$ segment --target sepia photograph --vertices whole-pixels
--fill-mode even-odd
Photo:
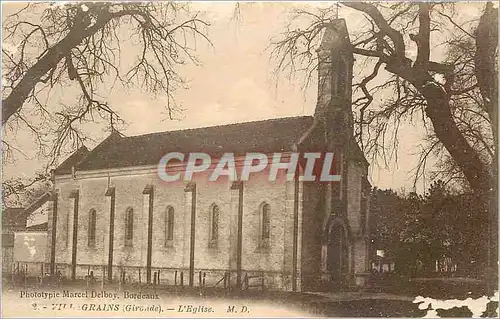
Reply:
[[[258,318],[369,317],[458,317],[489,318],[499,316],[498,269],[498,2],[474,1],[309,1],[30,1],[2,1],[2,171],[2,244],[1,316],[5,318],[30,317]]]

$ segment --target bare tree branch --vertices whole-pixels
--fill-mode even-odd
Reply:
[[[425,3],[417,4],[406,4],[398,3],[387,5],[358,2],[345,2],[343,5],[365,14],[368,24],[354,36],[352,52],[370,59],[374,67],[373,72],[364,76],[355,86],[353,104],[356,136],[367,154],[387,156],[397,144],[397,138],[394,132],[403,120],[410,120],[418,113],[424,125],[430,120],[432,127],[426,128],[432,137],[430,145],[438,145],[450,155],[454,162],[454,169],[458,167],[474,190],[479,194],[489,193],[492,186],[490,164],[492,151],[489,135],[492,124],[484,120],[483,111],[484,104],[477,94],[480,83],[476,81],[474,55],[475,49],[470,37],[464,39],[462,35],[452,34],[451,38],[443,43],[452,54],[444,61],[431,61],[430,33],[444,27],[465,29],[448,15],[447,10],[453,9],[454,5]],[[310,76],[311,68],[318,68],[311,49],[319,43],[320,33],[326,23],[335,17],[325,9],[326,14],[300,13],[305,17],[309,17],[311,21],[308,27],[284,33],[281,41],[275,41],[273,54],[280,58],[277,69],[290,71],[289,75],[304,70]],[[368,83],[378,78],[378,71],[382,66],[395,76],[382,80],[380,84],[369,88]],[[407,58],[406,36],[417,44],[416,61]],[[497,70],[491,63],[496,56],[489,48],[490,70]],[[437,16],[446,18],[438,21],[432,20],[433,12],[443,13]],[[376,104],[372,102],[379,93],[385,101]],[[497,47],[495,40],[489,42],[493,48]],[[391,148],[384,147],[390,140]],[[472,116],[481,121],[471,121]],[[388,90],[393,90],[393,95],[388,94]],[[418,30],[418,34],[412,34],[413,30]],[[432,147],[428,145],[424,154]]]
[[[118,83],[127,89],[136,84],[155,96],[161,94],[167,96],[165,107],[171,118],[176,109],[174,96],[176,90],[185,86],[185,81],[178,72],[178,68],[188,63],[200,64],[195,54],[197,38],[211,45],[206,33],[209,24],[199,17],[198,13],[190,13],[188,5],[180,3],[113,3],[109,2],[93,3],[62,4],[30,4],[11,15],[4,22],[3,41],[15,45],[15,50],[3,45],[2,54],[4,59],[3,76],[2,127],[27,127],[33,134],[42,153],[50,158],[49,165],[55,162],[66,144],[78,146],[87,139],[81,128],[84,123],[103,120],[113,126],[121,122],[120,116],[100,92],[110,92]],[[78,88],[80,93],[71,106],[57,105],[49,98],[54,87],[59,90],[64,87]],[[134,48],[138,53],[136,61],[128,65],[120,64],[121,44],[125,41],[135,41],[140,44]],[[27,113],[40,115],[35,124]],[[104,86],[108,83],[112,83],[110,88]]]

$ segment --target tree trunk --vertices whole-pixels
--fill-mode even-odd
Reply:
[[[483,162],[476,151],[470,145],[461,133],[453,119],[450,109],[449,100],[439,86],[435,85],[428,85],[422,90],[427,102],[426,114],[431,119],[436,136],[445,147],[465,175],[479,202],[479,211],[488,218],[488,240],[485,242],[487,254],[487,262],[489,269],[484,270],[488,281],[488,289],[490,293],[496,288],[490,282],[496,282],[497,264],[497,196],[495,178],[492,170],[496,170]],[[493,162],[497,163],[496,156]]]
[[[494,156],[491,167],[492,181],[492,185],[498,185],[498,81],[497,58],[496,53],[498,46],[498,9],[493,7],[493,3],[489,2],[486,6],[485,10],[480,19],[476,33],[475,75],[484,101],[485,107],[490,117],[494,140]],[[489,217],[488,238],[489,249],[488,254],[488,263],[490,270],[488,277],[492,278],[497,284],[498,266],[498,196],[497,189],[493,188],[490,197],[484,199],[484,208],[490,211]],[[495,288],[489,287],[491,293]]]
[[[478,154],[470,145],[458,128],[452,116],[450,108],[450,102],[443,89],[437,84],[427,85],[421,90],[427,102],[426,114],[430,119],[433,124],[435,135],[444,146],[461,169],[468,181],[475,194],[479,196],[489,196],[493,190],[492,177],[488,166],[481,159]]]

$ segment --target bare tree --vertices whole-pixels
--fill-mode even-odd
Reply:
[[[358,141],[366,153],[374,158],[387,156],[387,151],[394,152],[398,143],[397,131],[405,122],[420,118],[428,133],[428,138],[422,150],[422,156],[416,175],[422,174],[427,159],[438,154],[439,172],[451,179],[462,178],[484,205],[482,212],[486,214],[490,212],[492,228],[496,223],[497,157],[497,117],[498,105],[497,90],[498,10],[490,3],[486,4],[482,13],[472,21],[458,22],[459,13],[454,3],[388,3],[342,2],[343,6],[361,13],[365,18],[365,24],[352,35],[352,52],[358,57],[358,65],[372,68],[370,72],[355,80],[353,106]],[[317,66],[317,58],[314,51],[321,38],[322,30],[336,18],[336,5],[314,12],[297,10],[287,29],[273,44],[273,54],[278,62],[277,71],[292,75],[302,71],[308,80]],[[431,60],[432,50],[445,45],[447,53],[440,62]],[[433,35],[446,33],[450,36],[441,38],[441,43],[431,42],[437,38]],[[306,28],[297,28],[297,19],[307,20]],[[492,237],[496,243],[496,231],[492,231]],[[373,103],[379,98],[384,100],[380,103]]]
[[[35,174],[37,175],[27,181],[21,178],[13,178],[2,180],[2,202],[5,207],[24,207],[28,205],[38,197],[50,189],[51,185],[50,178],[47,174]]]
[[[82,124],[97,121],[105,121],[112,127],[121,120],[116,108],[106,102],[106,94],[119,83],[123,88],[138,87],[154,95],[161,94],[167,96],[166,111],[171,118],[176,110],[174,92],[185,84],[177,69],[187,63],[199,63],[195,54],[197,38],[210,43],[206,33],[209,24],[199,17],[198,13],[191,13],[188,4],[173,2],[83,2],[66,4],[30,3],[5,19],[3,26],[3,79],[2,122],[4,132],[16,132],[21,129],[30,131],[39,147],[39,156],[49,157],[48,167],[54,163],[65,147],[74,150],[88,138],[82,131]],[[55,90],[63,91],[76,92],[74,101],[67,105],[59,105],[50,99]],[[131,56],[130,50],[136,53],[136,59],[125,64],[121,59],[122,45],[126,45],[127,55]],[[15,144],[4,141],[5,156],[16,150]]]

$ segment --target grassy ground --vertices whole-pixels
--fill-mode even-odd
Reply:
[[[488,288],[485,282],[480,280],[463,277],[431,277],[411,278],[395,275],[390,275],[373,280],[371,284],[367,289],[368,291],[377,292],[393,293],[410,296],[421,296],[439,299],[455,299],[478,298],[488,294]],[[498,290],[498,283],[493,290]]]
[[[382,285],[372,286],[368,291],[352,293],[300,293],[252,290],[240,291],[225,291],[220,288],[206,288],[202,291],[197,287],[184,287],[140,285],[127,285],[120,288],[133,292],[139,292],[148,293],[155,292],[167,299],[172,298],[188,298],[196,300],[215,300],[223,303],[238,302],[266,303],[285,309],[289,308],[301,309],[314,316],[367,317],[423,317],[427,311],[418,309],[418,304],[413,304],[413,297],[420,296],[442,299],[464,299],[468,297],[475,298],[484,295],[484,288],[482,284],[476,281],[458,280],[423,280],[397,281],[394,277],[393,280]],[[438,315],[442,317],[469,317],[473,314],[466,307],[456,308],[446,310],[438,310]],[[86,288],[85,281],[63,282],[61,287],[50,287],[50,289],[65,289],[79,291]],[[489,310],[482,316],[497,317],[496,310],[498,303],[489,303]],[[119,290],[118,284],[104,286],[106,290]],[[92,288],[96,290],[102,289],[100,283],[95,283]],[[4,292],[10,285],[8,281],[3,281]],[[34,287],[34,282],[28,281],[28,286]],[[22,289],[24,285],[18,285],[17,290]]]

